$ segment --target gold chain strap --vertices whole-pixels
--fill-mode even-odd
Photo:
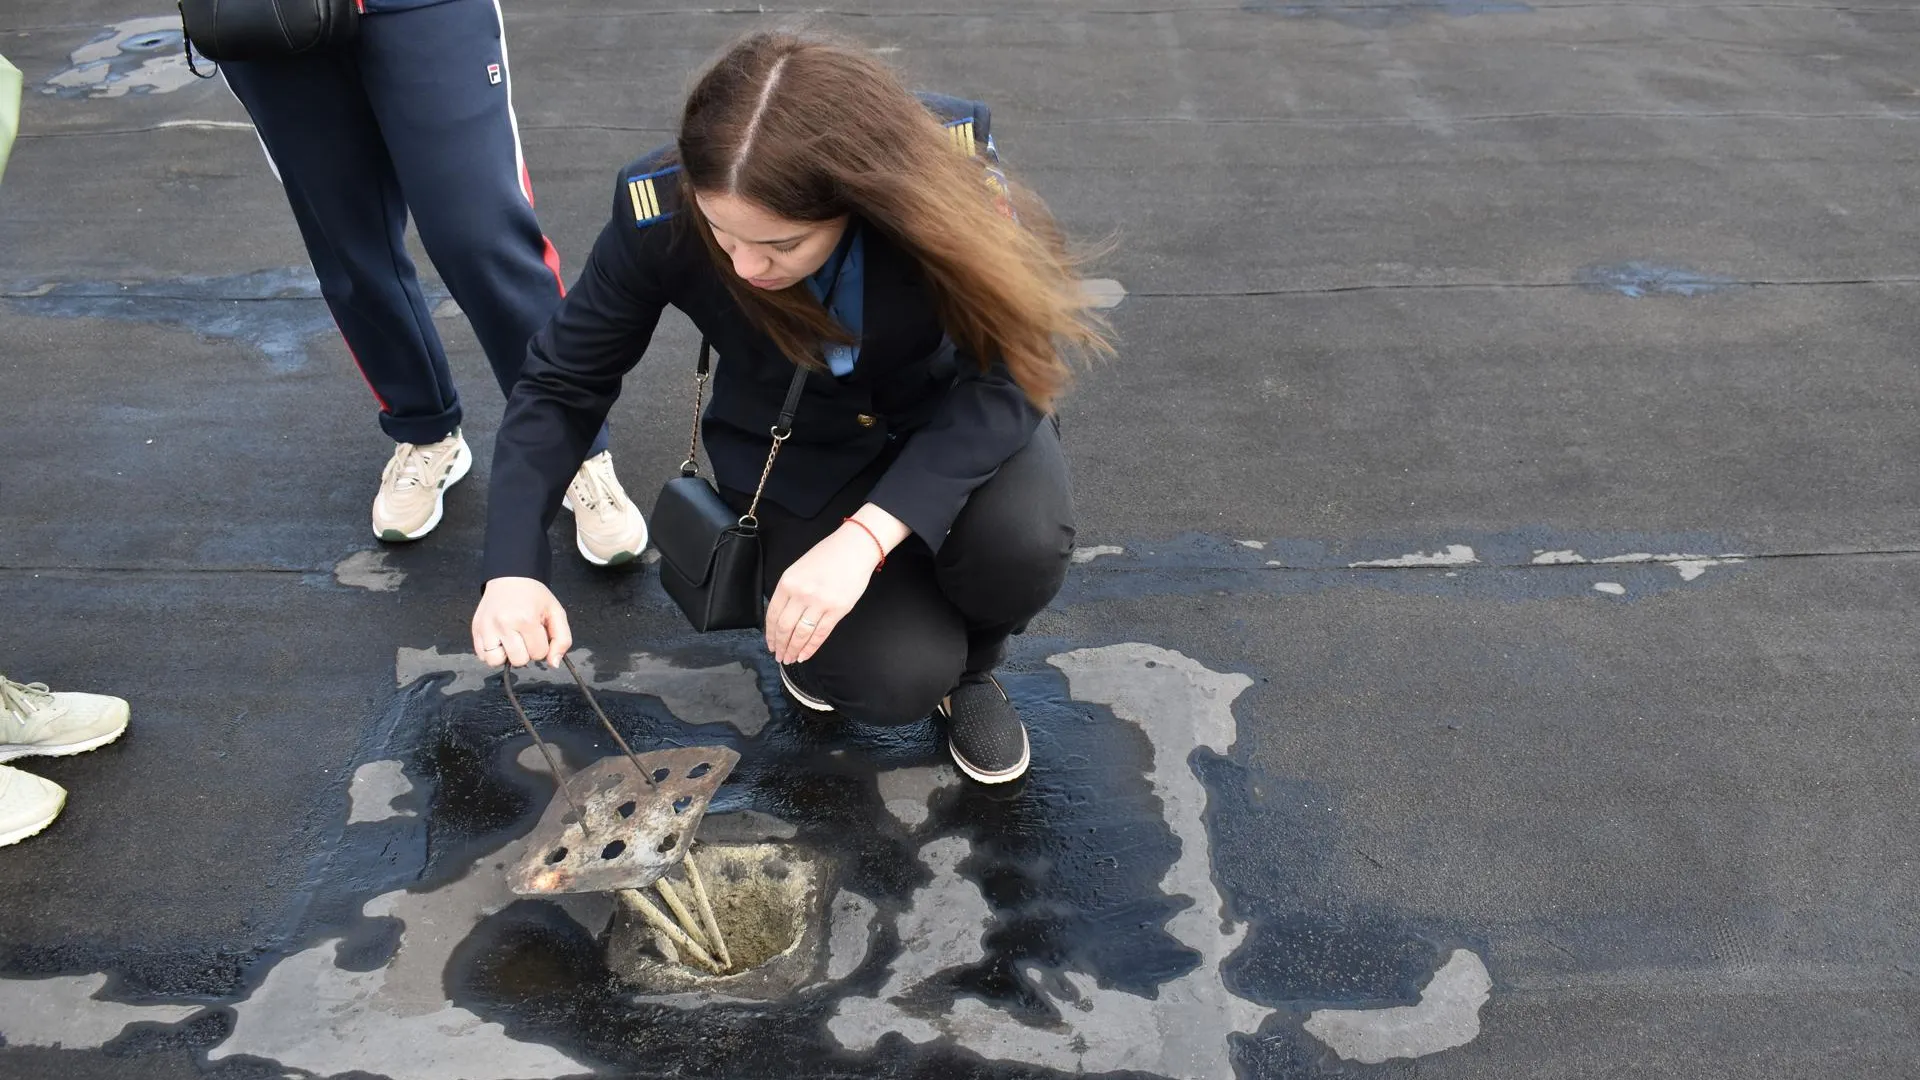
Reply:
[[[783,443],[791,436],[791,429],[783,431],[778,425],[771,429],[773,442],[771,448],[748,510],[739,520],[738,525],[747,528],[758,528],[757,508],[775,460]]]
[[[791,429],[783,430],[777,423],[771,430],[772,444],[747,512],[739,518],[738,523],[743,528],[756,529],[758,525],[757,509],[775,461],[782,445],[791,436]],[[687,456],[680,467],[684,476],[698,475],[697,454],[704,389],[709,373],[697,373],[693,420]]]
[[[682,474],[688,476],[697,475],[698,468],[697,459],[699,432],[705,382],[709,376],[705,373],[698,373],[696,377],[696,393],[694,405],[692,425],[687,456],[680,466]]]

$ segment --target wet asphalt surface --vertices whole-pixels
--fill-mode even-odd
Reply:
[[[1920,1077],[1920,865],[1914,611],[1920,583],[1913,475],[1920,407],[1913,365],[1920,11],[1906,5],[1297,1],[1235,5],[848,5],[819,19],[892,49],[922,86],[992,101],[1001,151],[1079,233],[1118,241],[1097,272],[1122,283],[1120,360],[1087,374],[1065,417],[1086,555],[1059,600],[1014,650],[1009,681],[1034,720],[1036,775],[1007,796],[943,787],[915,827],[888,816],[874,774],[940,762],[937,733],[823,730],[790,715],[751,640],[686,634],[649,571],[597,572],[558,549],[556,584],[583,644],[755,671],[772,714],[758,733],[687,719],[644,692],[604,695],[636,742],[726,741],[745,755],[721,805],[780,817],[883,916],[861,967],[771,1006],[683,1010],[631,1000],[582,925],[535,901],[489,913],[448,956],[446,1001],[608,1076],[1057,1076],[1064,1071],[958,1043],[890,1038],[851,1050],[827,1026],[846,998],[876,993],[910,945],[886,929],[929,884],[928,845],[957,837],[971,853],[958,869],[994,913],[980,956],[919,987],[910,1012],[977,1000],[1029,1027],[1057,1023],[1063,971],[1145,999],[1204,965],[1167,924],[1194,902],[1163,887],[1183,844],[1148,772],[1183,767],[1199,781],[1220,918],[1246,930],[1217,981],[1271,1017],[1220,1046],[1221,1076]],[[429,541],[384,551],[385,592],[342,581],[335,568],[373,548],[365,511],[388,446],[308,274],[291,218],[231,95],[170,70],[165,6],[13,0],[0,15],[0,50],[26,73],[25,131],[0,191],[0,670],[13,678],[120,694],[134,705],[130,736],[92,755],[21,763],[71,789],[67,812],[43,835],[0,854],[0,977],[108,976],[102,1000],[194,1008],[76,1049],[6,1040],[0,1077],[378,1076],[220,1053],[243,1002],[291,955],[338,938],[342,970],[378,971],[404,928],[362,909],[373,896],[455,882],[528,827],[552,789],[510,765],[524,744],[495,687],[396,677],[396,649],[460,650],[476,589],[484,481],[498,399],[459,314],[437,320],[462,381],[479,462]],[[667,137],[686,72],[755,15],[598,2],[506,2],[517,106],[543,220],[571,275],[602,219],[612,169]],[[1232,747],[1162,762],[1140,727],[1072,693],[1050,656],[1137,641],[1246,677]],[[1472,1042],[1413,1060],[1347,1062],[1301,1029],[1313,1009],[1408,1006],[1451,949],[1480,956],[1494,986]],[[670,315],[615,413],[615,460],[642,501],[675,464],[692,331]],[[411,816],[349,824],[349,777],[374,760],[404,762]],[[576,699],[542,686],[527,701],[580,765],[606,749]]]

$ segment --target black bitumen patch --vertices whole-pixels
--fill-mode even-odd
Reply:
[[[690,1010],[641,1000],[606,967],[604,944],[551,901],[525,898],[484,919],[457,948],[445,974],[450,1001],[502,1026],[515,1038],[554,1046],[620,1075],[874,1077],[1051,1077],[1053,1072],[982,1060],[959,1046],[886,1040],[868,1054],[843,1051],[825,1027],[842,997],[877,993],[904,947],[891,923],[929,876],[916,851],[939,837],[963,837],[972,849],[957,871],[979,887],[994,915],[981,961],[937,974],[902,1003],[914,1015],[940,1015],[962,996],[979,999],[1027,1024],[1056,1024],[1065,971],[1089,974],[1102,986],[1146,997],[1194,968],[1199,956],[1165,931],[1166,920],[1193,901],[1161,892],[1160,881],[1180,852],[1146,777],[1153,751],[1141,730],[1068,695],[1065,677],[1050,671],[1007,678],[1030,724],[1036,765],[1027,779],[1003,789],[961,784],[936,793],[927,820],[911,830],[883,808],[875,779],[880,770],[944,762],[943,738],[932,722],[880,730],[802,716],[776,700],[772,721],[753,739],[726,725],[686,725],[651,696],[602,691],[601,705],[635,747],[728,744],[744,755],[709,813],[755,810],[796,826],[794,841],[839,869],[829,887],[863,894],[880,912],[868,955],[851,974],[764,1004],[714,1003]],[[336,965],[361,972],[389,962],[405,929],[398,919],[360,916],[365,901],[398,888],[425,892],[465,874],[495,872],[491,854],[530,828],[554,793],[550,782],[515,763],[530,743],[497,686],[444,696],[444,679],[429,678],[398,691],[355,763],[398,755],[416,788],[395,806],[419,814],[342,826],[290,935],[245,978],[254,987],[282,955],[337,937]],[[1267,777],[1243,762],[1202,751],[1191,762],[1210,792],[1208,821],[1231,917],[1252,921],[1255,930],[1224,972],[1238,993],[1264,1003],[1410,1003],[1437,962],[1435,943],[1456,935],[1381,911],[1348,920],[1306,909],[1290,881],[1327,874],[1324,814],[1285,811],[1303,780]],[[616,750],[574,689],[532,684],[519,690],[526,712],[572,769]],[[177,1025],[137,1024],[107,1048],[115,1056],[206,1049],[231,1031],[231,1014],[217,1007]],[[214,1075],[241,1075],[255,1063],[225,1060]],[[87,960],[117,972],[125,959],[100,954]],[[245,991],[208,985],[224,1002]]]
[[[1165,921],[1191,899],[1163,895],[1158,883],[1179,852],[1145,777],[1152,753],[1143,733],[1104,710],[1068,698],[1063,676],[1037,673],[1007,680],[1029,721],[1037,766],[1013,791],[961,785],[936,794],[926,823],[910,831],[882,808],[873,779],[878,770],[943,761],[939,732],[930,724],[880,730],[802,719],[782,705],[757,739],[743,739],[729,726],[685,726],[644,695],[601,694],[604,707],[636,746],[730,744],[744,756],[710,812],[755,810],[798,826],[796,842],[843,869],[834,886],[863,894],[877,906],[882,929],[868,958],[844,981],[815,985],[772,1005],[710,1005],[693,1011],[635,1001],[606,968],[598,944],[551,903],[524,900],[490,918],[464,943],[448,972],[455,1003],[506,1026],[511,1035],[586,1055],[618,1069],[651,1069],[691,1076],[912,1075],[945,1059],[966,1061],[969,1052],[939,1045],[900,1049],[882,1059],[841,1051],[823,1027],[840,997],[875,993],[904,946],[886,927],[927,875],[914,850],[939,837],[960,836],[972,845],[958,872],[979,886],[997,920],[982,938],[986,958],[918,987],[907,1008],[935,1016],[962,995],[986,1001],[1026,1023],[1046,1025],[1058,1020],[1052,1000],[1021,971],[1084,972],[1105,986],[1152,998],[1159,986],[1194,969],[1197,954],[1164,932]],[[455,696],[408,769],[425,771],[437,836],[427,863],[446,874],[526,828],[545,800],[520,796],[526,772],[510,764],[528,743],[495,690]],[[1264,955],[1250,958],[1311,1001],[1413,1001],[1432,964],[1384,992],[1337,964],[1288,962]],[[523,693],[530,716],[576,760],[613,750],[572,691],[543,686]],[[1431,939],[1402,922],[1375,926],[1373,941],[1347,940],[1343,964],[1365,971],[1418,965]],[[1265,837],[1239,832],[1215,864],[1240,866],[1249,895],[1281,896],[1293,860],[1275,860]],[[977,1063],[968,1076],[1053,1075]],[[1300,942],[1323,936],[1326,930],[1298,911]],[[1261,938],[1288,937],[1291,927],[1276,922]]]

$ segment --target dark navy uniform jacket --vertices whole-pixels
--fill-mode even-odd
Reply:
[[[566,487],[668,304],[685,313],[718,352],[701,434],[719,485],[751,493],[759,478],[794,366],[740,311],[702,240],[677,209],[680,173],[670,146],[641,158],[620,173],[611,220],[601,233],[577,282],[548,325],[535,336],[497,436],[489,503],[484,575],[546,578],[551,558],[546,531],[557,513]],[[1028,442],[1043,417],[997,359],[986,365],[949,342],[917,262],[880,228],[864,224],[864,317],[857,363],[846,378],[810,371],[794,426],[768,481],[764,498],[797,516],[814,517],[843,486],[884,455],[892,458],[868,500],[897,517],[936,553],[970,495]],[[945,123],[957,146],[991,159],[990,111],[981,103],[924,95],[927,106]],[[672,461],[634,471],[629,476],[669,475]],[[693,380],[693,355],[671,357]],[[643,507],[651,502],[643,481],[634,493]]]

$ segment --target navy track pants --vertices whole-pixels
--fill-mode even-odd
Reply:
[[[410,210],[429,258],[469,320],[504,394],[517,382],[530,337],[546,322],[564,293],[558,255],[538,224],[510,96],[511,81],[503,26],[495,0],[452,0],[434,6],[365,15],[358,39],[346,49],[284,61],[223,64],[226,80],[249,113],[286,192],[326,301],[359,367],[380,403],[380,426],[396,441],[423,443],[442,439],[460,424],[463,408],[403,235]],[[589,454],[606,449],[605,428]]]

